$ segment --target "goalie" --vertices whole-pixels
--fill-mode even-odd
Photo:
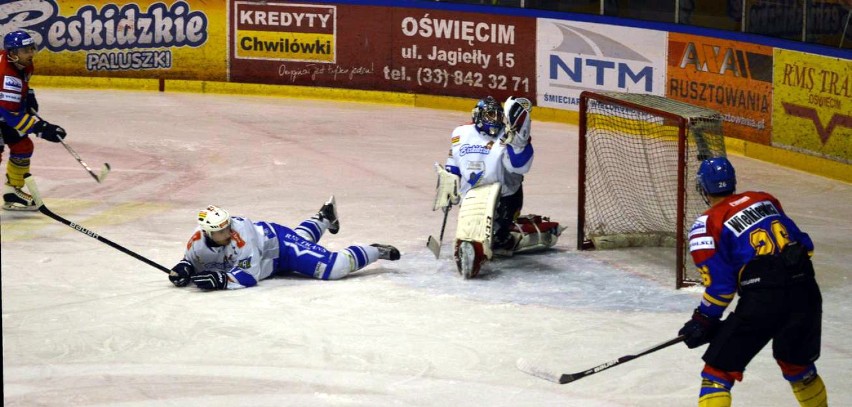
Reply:
[[[523,205],[523,181],[533,162],[534,151],[530,136],[532,103],[528,99],[509,97],[503,106],[489,95],[478,102],[472,111],[472,123],[455,128],[452,133],[449,155],[444,168],[436,165],[438,173],[438,188],[433,210],[446,209],[455,204],[460,204],[459,216],[454,245],[454,258],[459,272],[465,279],[477,276],[483,261],[491,259],[493,254],[510,256],[515,253],[545,249],[554,246],[561,230],[558,224],[536,215],[519,216]]]

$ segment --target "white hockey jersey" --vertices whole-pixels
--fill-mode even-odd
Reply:
[[[270,226],[264,222],[253,223],[250,219],[242,217],[231,217],[231,239],[229,245],[217,247],[208,245],[199,226],[188,242],[185,254],[185,259],[191,262],[197,272],[206,271],[218,271],[226,273],[229,279],[227,289],[233,289],[254,286],[259,281],[268,277],[274,272],[274,262],[279,256],[279,244],[275,234]]]
[[[529,171],[532,164],[534,152],[531,142],[521,149],[499,142],[499,137],[488,137],[479,133],[473,124],[456,127],[452,132],[450,153],[446,163],[447,170],[461,177],[459,192],[463,197],[471,188],[498,182],[502,184],[501,196],[507,196],[516,193],[520,187],[523,180],[523,175]]]

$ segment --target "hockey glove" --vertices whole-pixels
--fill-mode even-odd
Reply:
[[[503,142],[519,149],[523,149],[529,143],[531,122],[530,115],[532,108],[532,102],[525,98],[517,98],[509,97],[504,104],[504,111],[507,124],[506,137]]]
[[[191,277],[194,273],[194,268],[192,264],[188,261],[184,259],[176,265],[170,270],[172,271],[169,275],[169,280],[177,287],[184,287],[188,285]]]
[[[48,141],[53,142],[59,142],[65,138],[67,134],[65,130],[58,126],[49,123],[43,120],[42,120],[35,124],[32,128],[32,132],[36,134],[37,137],[42,138]]]
[[[678,331],[678,335],[685,335],[685,344],[688,348],[692,349],[710,342],[715,335],[721,322],[719,319],[710,317],[696,309],[693,314],[691,319],[685,323],[683,327]]]
[[[39,106],[33,89],[29,89],[26,97],[26,101],[27,111],[34,114],[39,111]]]
[[[448,206],[455,205],[460,202],[459,187],[459,177],[452,173],[451,173],[437,163],[434,164],[437,172],[438,178],[436,189],[436,195],[432,210],[437,210],[442,209]]]
[[[204,271],[190,277],[191,280],[198,288],[206,290],[218,290],[227,288],[228,278],[225,273],[217,271]]]

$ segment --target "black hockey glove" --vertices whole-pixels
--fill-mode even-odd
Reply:
[[[26,97],[26,101],[27,111],[31,113],[37,113],[39,110],[39,106],[33,89],[29,89]]]
[[[710,317],[696,309],[693,314],[691,319],[685,323],[683,327],[678,331],[678,335],[685,335],[685,344],[688,348],[692,349],[710,342],[715,335],[721,322],[719,319]]]
[[[198,288],[208,290],[218,290],[227,288],[228,277],[225,273],[217,271],[204,271],[191,276],[191,280]]]
[[[184,287],[188,285],[190,281],[191,276],[193,276],[195,271],[193,266],[188,260],[184,259],[176,265],[171,269],[172,271],[169,275],[169,280],[177,287]]]
[[[48,141],[55,142],[59,142],[67,136],[66,132],[63,128],[49,123],[43,120],[41,120],[35,124],[32,128],[32,132],[36,134],[37,137],[42,138]]]

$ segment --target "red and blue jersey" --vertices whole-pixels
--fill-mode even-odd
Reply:
[[[19,131],[22,135],[27,133],[38,120],[27,112],[26,99],[29,88],[29,80],[33,73],[34,69],[34,65],[28,66],[22,70],[17,67],[14,62],[8,60],[7,52],[4,50],[0,52],[0,74],[2,74],[2,87],[0,87],[0,116],[5,123]]]
[[[735,296],[740,282],[740,274],[744,266],[757,255],[769,255],[779,253],[784,246],[791,242],[799,242],[810,252],[814,250],[813,242],[784,212],[778,200],[768,193],[750,191],[739,194],[733,194],[712,207],[696,219],[689,233],[689,248],[695,264],[701,273],[705,287],[705,292],[699,307],[700,311],[711,317],[720,317]]]

